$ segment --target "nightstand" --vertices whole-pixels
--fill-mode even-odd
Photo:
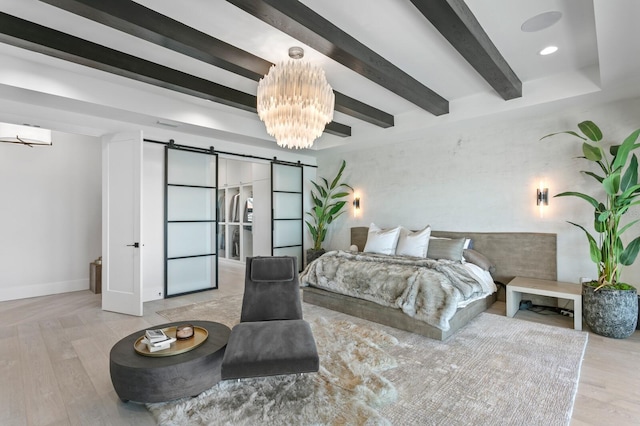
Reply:
[[[573,300],[574,304],[574,330],[582,330],[582,285],[563,282],[543,280],[531,278],[520,277],[516,277],[506,285],[506,311],[508,317],[512,317],[518,312],[523,293]]]

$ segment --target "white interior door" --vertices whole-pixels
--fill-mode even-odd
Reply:
[[[141,131],[104,136],[102,142],[102,224],[102,251],[103,255],[102,280],[102,309],[132,315],[143,316],[142,291],[142,192],[142,147],[143,143]]]

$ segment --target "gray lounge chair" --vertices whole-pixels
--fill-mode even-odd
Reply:
[[[233,327],[222,362],[221,375],[223,380],[297,373],[317,372],[319,368],[319,360],[315,341],[309,324],[303,320],[296,257],[259,257],[247,258],[246,267],[245,286],[240,323]]]

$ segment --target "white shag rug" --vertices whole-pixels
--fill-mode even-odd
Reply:
[[[195,398],[147,406],[161,425],[379,425],[569,425],[588,333],[483,313],[444,342],[388,327],[319,307],[303,303],[304,318],[312,324],[320,356],[321,369],[320,374],[245,380],[238,382],[223,382]],[[242,296],[232,296],[158,312],[170,321],[203,320],[217,321],[232,326],[239,321]]]
[[[344,321],[328,321],[320,318],[310,322],[318,348],[320,363],[320,371],[314,374],[294,375],[224,381],[194,398],[187,398],[167,403],[147,404],[148,409],[152,412],[160,425],[269,425],[388,424],[379,414],[376,408],[395,400],[397,396],[394,386],[379,373],[396,366],[395,359],[384,350],[398,343],[396,339],[386,333]]]

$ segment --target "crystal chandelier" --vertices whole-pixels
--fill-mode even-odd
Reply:
[[[291,47],[288,54],[293,60],[273,65],[267,74],[259,81],[257,93],[257,110],[259,117],[265,124],[267,132],[276,139],[278,145],[287,148],[294,148],[298,149],[311,147],[315,139],[321,136],[326,124],[333,120],[335,98],[332,88],[328,83],[323,70],[305,61],[297,60],[303,57],[304,53],[303,49],[299,47]]]

